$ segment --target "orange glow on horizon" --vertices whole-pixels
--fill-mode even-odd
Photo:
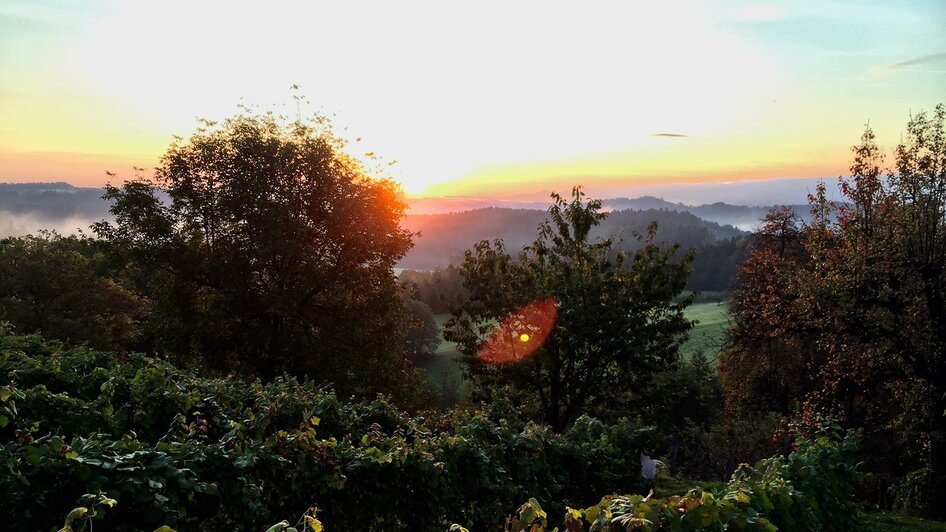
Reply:
[[[110,170],[121,179],[134,176],[133,167],[153,168],[176,134],[186,139],[197,126],[196,117],[222,120],[236,112],[240,103],[285,116],[328,115],[356,159],[371,153],[399,162],[390,173],[409,197],[504,197],[566,190],[579,183],[593,190],[639,185],[818,177],[828,179],[846,173],[850,152],[869,120],[883,149],[892,151],[911,111],[930,109],[942,100],[941,50],[946,46],[937,8],[891,5],[855,10],[833,3],[760,4],[752,0],[682,0],[678,4],[607,1],[585,5],[539,2],[486,2],[460,12],[442,3],[311,3],[292,1],[263,9],[250,2],[161,2],[10,0],[0,7],[0,45],[5,51],[0,87],[0,182],[63,181],[82,186],[103,186]],[[881,23],[887,30],[871,36],[872,53],[852,53],[841,46],[847,39],[822,39],[798,20],[850,37]],[[296,84],[304,101],[300,107],[288,89]],[[311,20],[333,20],[311,32]],[[167,39],[167,27],[175,27],[175,39]],[[233,35],[255,35],[254,39],[232,39]]]
[[[597,175],[593,173],[577,173],[572,176],[514,181],[502,175],[495,177],[484,175],[473,178],[463,179],[427,188],[423,193],[407,194],[408,198],[416,199],[429,198],[464,198],[487,197],[497,199],[505,197],[538,194],[544,199],[548,190],[560,191],[569,189],[576,185],[582,185],[593,195],[597,189],[610,188],[632,188],[636,186],[720,183],[763,181],[788,178],[822,178],[829,181],[838,176],[847,174],[850,162],[842,156],[833,161],[801,162],[791,165],[750,168],[735,170],[696,171],[674,174],[629,175],[619,176]]]

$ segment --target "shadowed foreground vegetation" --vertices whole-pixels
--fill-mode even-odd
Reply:
[[[143,355],[115,355],[82,348],[68,349],[35,336],[20,336],[0,331],[0,428],[0,487],[6,495],[0,516],[11,530],[53,530],[79,501],[88,506],[73,526],[99,525],[111,530],[153,530],[165,525],[182,530],[253,530],[301,513],[315,518],[329,530],[445,530],[450,523],[462,523],[474,531],[497,528],[514,509],[511,502],[532,498],[553,516],[575,515],[565,507],[585,508],[582,519],[592,524],[606,513],[617,519],[635,505],[650,508],[687,508],[682,518],[744,523],[751,530],[767,530],[769,522],[781,523],[788,519],[834,530],[853,522],[858,514],[847,497],[855,476],[853,439],[824,438],[800,442],[797,453],[740,469],[729,483],[711,492],[690,491],[685,497],[641,502],[649,487],[641,480],[639,454],[653,452],[656,430],[626,420],[608,425],[584,416],[561,435],[521,419],[507,404],[422,418],[408,415],[381,399],[370,402],[343,402],[332,392],[282,377],[267,385],[223,379],[206,379]],[[628,492],[641,494],[595,504],[601,493]],[[812,474],[812,468],[828,468],[833,474]],[[814,511],[816,503],[832,511]]]

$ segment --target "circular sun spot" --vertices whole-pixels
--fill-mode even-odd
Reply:
[[[557,309],[555,299],[547,298],[517,308],[494,327],[479,349],[478,358],[489,364],[503,364],[515,362],[529,356],[541,347],[554,329]]]

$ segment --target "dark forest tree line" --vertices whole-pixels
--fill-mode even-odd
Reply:
[[[681,245],[672,259],[680,260],[686,252],[692,250],[693,254],[691,273],[687,281],[686,290],[697,292],[710,292],[727,293],[731,289],[733,280],[756,236],[748,235],[716,240],[694,248],[687,248]],[[450,305],[460,302],[469,294],[463,286],[463,276],[459,266],[460,262],[444,267],[437,267],[432,270],[404,270],[398,275],[399,283],[408,290],[412,297],[426,304],[436,314],[448,313]],[[633,253],[638,247],[638,241],[634,238],[615,242],[614,248],[626,253]],[[663,237],[664,233],[658,229],[658,235],[661,241],[677,242]]]
[[[41,233],[36,236],[0,239],[0,321],[9,321],[23,331],[39,331],[48,337],[74,344],[85,344],[101,350],[124,350],[142,341],[142,324],[147,312],[148,302],[142,295],[131,290],[116,277],[107,245],[102,241],[85,237],[65,237],[52,233]]]
[[[690,213],[664,209],[613,210],[592,232],[591,238],[615,238],[615,248],[631,254],[643,245],[634,235],[646,233],[651,222],[657,222],[659,240],[679,244],[681,250],[676,257],[681,259],[685,250],[694,249],[696,257],[693,267],[693,274],[688,282],[688,290],[721,292],[728,291],[737,266],[744,257],[749,234],[732,227],[702,220]],[[546,219],[547,214],[540,210],[500,208],[486,208],[463,212],[444,214],[410,215],[405,218],[405,226],[419,234],[415,239],[416,245],[398,265],[417,272],[407,281],[422,285],[425,272],[434,272],[458,265],[463,261],[464,252],[479,241],[500,239],[512,250],[531,244],[537,227]],[[451,274],[448,270],[436,273],[426,281],[445,285],[447,297],[450,301],[457,292],[449,289],[444,279]],[[433,308],[442,304],[426,296],[427,289],[421,288],[421,299]]]

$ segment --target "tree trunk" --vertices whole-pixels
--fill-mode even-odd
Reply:
[[[931,414],[935,420],[935,427],[931,435],[930,441],[931,449],[930,469],[932,473],[931,477],[930,496],[931,508],[928,509],[932,517],[938,520],[946,520],[946,418],[944,414],[946,410],[946,398],[941,397],[936,403],[935,410]]]

